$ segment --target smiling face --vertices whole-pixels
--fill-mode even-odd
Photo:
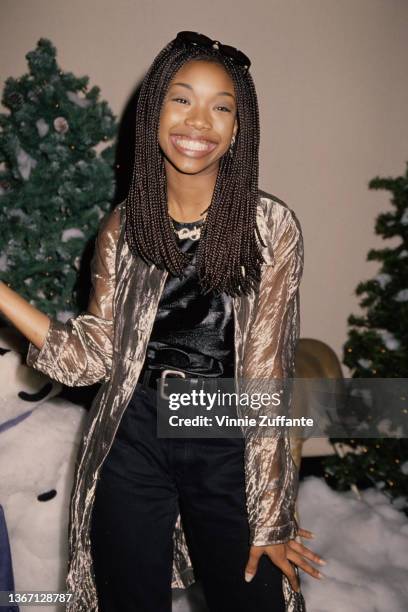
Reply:
[[[236,99],[233,81],[223,66],[212,62],[190,60],[177,71],[171,81],[162,105],[158,136],[159,144],[165,157],[165,164],[169,163],[180,172],[190,174],[217,172],[220,158],[228,151],[232,138],[238,130]]]

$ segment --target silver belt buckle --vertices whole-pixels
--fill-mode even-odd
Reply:
[[[166,386],[167,386],[166,379],[168,374],[174,374],[182,378],[186,378],[186,374],[184,372],[177,370],[170,369],[166,369],[162,371],[160,378],[160,396],[162,399],[169,400],[169,396],[165,395],[163,390],[165,385]]]

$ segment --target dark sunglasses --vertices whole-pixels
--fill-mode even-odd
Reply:
[[[217,50],[225,56],[228,57],[247,71],[251,64],[250,59],[241,51],[231,46],[223,44],[216,40],[213,40],[206,36],[197,32],[185,31],[180,31],[177,35],[174,41],[174,46],[181,46],[186,43],[205,48],[212,48]]]

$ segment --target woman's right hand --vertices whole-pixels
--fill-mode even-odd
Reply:
[[[292,563],[296,565],[315,578],[321,579],[323,575],[305,560],[307,559],[324,566],[326,562],[318,555],[294,539],[286,543],[263,546],[252,546],[250,550],[249,560],[245,569],[245,580],[250,582],[256,573],[260,557],[265,553],[271,560],[287,577],[293,590],[299,592],[300,588],[299,583]],[[299,528],[298,533],[301,537],[313,538],[313,534],[307,530]]]

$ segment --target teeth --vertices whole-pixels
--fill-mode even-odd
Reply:
[[[180,146],[184,148],[195,150],[207,150],[211,148],[211,144],[207,144],[202,142],[191,140],[180,139],[176,139],[176,143]]]

